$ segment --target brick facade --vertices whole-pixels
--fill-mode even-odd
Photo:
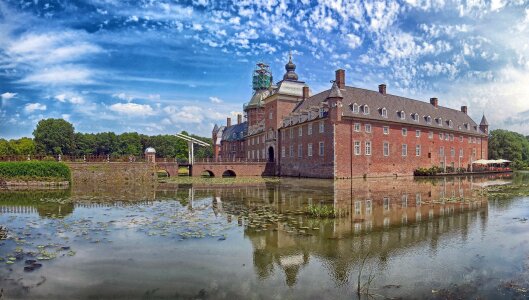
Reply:
[[[241,145],[238,140],[236,156],[248,160],[255,160],[275,162],[275,174],[281,176],[328,178],[346,178],[412,175],[414,170],[421,167],[463,168],[469,170],[472,161],[488,158],[488,124],[484,116],[479,127],[468,115],[468,106],[462,106],[460,111],[439,106],[438,98],[431,98],[429,103],[386,94],[386,84],[379,85],[378,92],[349,87],[345,86],[345,70],[337,70],[333,88],[310,97],[306,85],[302,85],[303,89],[296,90],[297,94],[281,93],[281,84],[285,84],[284,80],[279,83],[276,91],[267,96],[261,109],[247,110],[249,125]],[[229,147],[234,142],[225,141],[221,147]],[[229,149],[221,149],[222,154]]]

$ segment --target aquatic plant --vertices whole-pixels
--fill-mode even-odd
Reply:
[[[344,212],[329,205],[309,205],[307,208],[307,214],[314,217],[323,218],[336,218],[344,215]]]

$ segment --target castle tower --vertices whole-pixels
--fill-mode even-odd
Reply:
[[[479,127],[482,132],[486,134],[490,133],[489,132],[488,129],[489,125],[487,120],[484,114],[483,114]]]

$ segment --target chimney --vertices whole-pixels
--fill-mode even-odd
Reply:
[[[227,127],[230,127],[231,125],[231,119],[229,116],[227,119]]]
[[[430,98],[430,102],[433,106],[437,108],[438,106],[438,98]]]
[[[243,115],[239,114],[237,116],[237,124],[241,124],[242,122],[242,116]]]
[[[379,93],[384,94],[382,95],[386,95],[386,84],[381,84],[377,87],[379,88]]]
[[[308,86],[304,86],[302,89],[303,100],[307,99],[309,96],[309,88]]]
[[[468,114],[468,110],[467,106],[461,106],[461,111],[466,114]]]
[[[341,69],[339,69],[335,71],[335,80],[337,85],[339,89],[345,89],[345,70]]]

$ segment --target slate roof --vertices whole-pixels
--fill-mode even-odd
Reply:
[[[428,102],[392,95],[364,89],[346,86],[345,89],[340,90],[342,96],[343,110],[343,116],[361,119],[387,121],[406,124],[426,126],[433,129],[462,132],[474,134],[484,134],[473,120],[466,114],[458,110],[440,106],[435,107]],[[328,98],[332,94],[332,89],[318,93],[302,102],[294,109],[294,113],[308,110],[314,106],[318,106]],[[369,106],[369,114],[363,114],[363,105]],[[354,113],[352,107],[355,102],[359,107],[358,113]],[[387,108],[387,117],[382,116],[382,108]],[[418,113],[418,122],[412,119],[412,114]],[[402,110],[405,114],[405,120],[399,118]],[[427,124],[426,117],[431,116],[431,124]],[[452,120],[452,127],[449,127],[448,120]],[[442,126],[437,122],[440,117]],[[468,129],[464,126],[468,123]]]
[[[484,125],[488,126],[489,125],[487,120],[484,114],[481,120],[480,125]]]
[[[225,141],[239,141],[243,140],[247,133],[248,125],[247,121],[239,124],[237,124],[227,127],[225,127],[222,133],[222,140]]]

